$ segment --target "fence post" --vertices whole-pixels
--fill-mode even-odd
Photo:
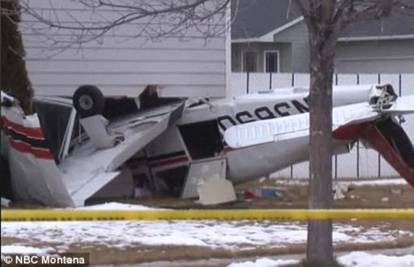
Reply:
[[[378,178],[382,177],[381,176],[381,156],[379,152],[378,154]],[[378,73],[378,84],[381,84],[381,75],[382,74]]]
[[[399,73],[399,82],[398,80],[399,84],[398,87],[399,85],[398,91],[399,89],[399,97],[403,96],[402,95],[402,75],[403,74]]]
[[[272,86],[272,72],[269,72],[269,90],[271,90]]]
[[[246,75],[246,93],[249,94],[249,72],[247,72]]]

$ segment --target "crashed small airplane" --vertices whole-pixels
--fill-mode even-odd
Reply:
[[[85,84],[76,90],[72,99],[57,97],[34,97],[35,114],[26,116],[14,98],[1,92],[2,152],[9,161],[13,191],[18,199],[34,201],[53,206],[80,206],[90,199],[139,196],[148,191],[157,192],[169,192],[184,198],[200,197],[201,203],[210,204],[234,200],[235,196],[232,184],[254,179],[308,159],[309,127],[308,90],[303,88],[290,88],[266,91],[234,98],[210,100],[206,98],[188,99],[159,97],[155,86],[148,86],[135,98],[105,98],[97,87]],[[414,187],[414,150],[409,138],[399,123],[398,118],[407,113],[414,113],[414,95],[397,97],[391,85],[336,86],[333,95],[333,132],[335,153],[348,153],[354,142],[358,140],[375,149]]]

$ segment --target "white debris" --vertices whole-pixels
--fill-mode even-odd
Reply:
[[[338,262],[348,267],[392,267],[410,267],[414,266],[414,255],[396,256],[389,256],[381,254],[372,254],[364,252],[352,252],[348,254],[337,258]]]
[[[228,265],[228,267],[275,267],[288,265],[293,264],[295,264],[299,262],[298,260],[284,260],[278,259],[280,260],[274,260],[267,258],[260,258],[255,261],[251,261],[235,263]]]
[[[30,246],[16,245],[2,245],[1,248],[1,254],[49,254],[54,252],[56,251],[52,248],[39,248]]]
[[[199,200],[202,205],[214,205],[216,204],[232,202],[236,200],[236,195],[233,184],[229,181],[220,177],[218,175],[208,179],[199,185],[197,189],[199,197]]]
[[[345,198],[345,194],[349,191],[349,186],[347,184],[335,183],[333,189],[335,193],[334,194],[334,199],[336,200],[343,199]]]
[[[6,198],[1,197],[1,207],[9,207],[11,200],[10,200]]]

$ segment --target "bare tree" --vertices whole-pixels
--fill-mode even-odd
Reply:
[[[226,22],[226,10],[231,0],[121,0],[79,0],[75,3],[78,8],[82,9],[82,13],[88,13],[89,18],[85,20],[76,9],[69,10],[64,7],[56,6],[56,2],[50,1],[48,9],[37,9],[32,7],[34,0],[21,0],[22,11],[37,22],[31,24],[32,28],[30,30],[45,38],[44,40],[50,43],[50,47],[64,49],[75,45],[80,46],[85,43],[96,40],[104,36],[114,34],[121,30],[124,25],[133,25],[133,30],[127,38],[138,38],[151,40],[169,37],[186,38],[191,38],[194,33],[207,39],[213,37],[224,34],[225,30],[223,26]],[[64,35],[58,33],[69,33]]]
[[[28,76],[24,59],[24,55],[25,53],[22,39],[18,27],[18,23],[20,20],[20,12],[18,0],[2,0],[0,4],[1,20],[1,82],[1,89],[6,91],[20,100],[21,105],[26,114],[30,114],[32,112],[31,103],[31,98],[33,94],[32,86]]]
[[[80,48],[85,44],[92,41],[100,42],[105,36],[116,35],[118,31],[128,32],[124,34],[125,40],[136,38],[149,41],[170,37],[187,39],[192,38],[196,35],[207,40],[211,37],[216,37],[225,33],[228,22],[226,12],[230,0],[96,0],[56,1],[52,0],[39,2],[35,0],[1,0],[2,32],[14,30],[12,35],[17,42],[3,45],[2,37],[2,49],[8,47],[8,52],[16,54],[17,58],[7,57],[15,63],[19,62],[24,64],[24,52],[22,38],[18,29],[35,34],[37,39],[49,47],[47,53],[52,54],[58,53],[74,46]],[[26,106],[30,103],[32,92],[30,85],[30,90],[18,91],[12,90],[13,94]],[[20,23],[20,13],[22,13],[25,23]],[[13,80],[13,75],[3,75]],[[122,26],[128,25],[127,30]],[[11,7],[14,11],[10,12]]]
[[[332,87],[333,81],[335,49],[339,35],[345,28],[354,22],[364,20],[381,19],[396,11],[401,12],[407,12],[412,8],[408,5],[409,1],[387,0],[295,0],[307,26],[309,37],[310,59],[310,176],[309,209],[330,209],[333,203],[332,184],[332,138],[331,134],[332,124]],[[334,261],[332,242],[332,222],[328,220],[310,220],[308,226],[307,261],[318,266]]]

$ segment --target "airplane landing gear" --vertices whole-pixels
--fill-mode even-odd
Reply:
[[[103,110],[104,110],[105,100],[103,95],[99,88],[93,85],[81,85],[75,92],[73,96],[73,104],[75,108],[82,118],[88,117],[90,116],[102,114]]]

